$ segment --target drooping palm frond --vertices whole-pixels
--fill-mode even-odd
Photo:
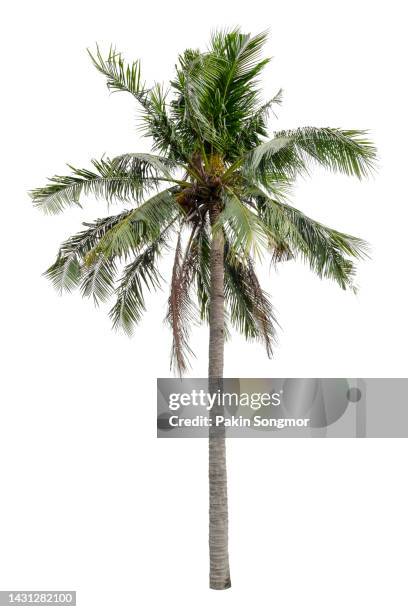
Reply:
[[[354,176],[360,179],[366,176],[373,171],[376,154],[376,150],[372,143],[368,140],[366,132],[361,130],[344,130],[329,128],[321,128],[307,127],[294,130],[286,130],[275,133],[275,137],[271,140],[263,143],[248,153],[245,157],[243,165],[243,174],[253,180],[258,178],[265,187],[274,181],[282,174],[293,179],[298,175],[307,173],[310,165],[314,163],[332,171]]]
[[[157,267],[157,260],[161,253],[166,247],[168,232],[168,228],[166,228],[157,239],[150,243],[145,250],[140,253],[133,261],[125,267],[123,275],[116,290],[117,298],[115,303],[109,313],[112,320],[114,329],[122,329],[129,335],[131,335],[135,326],[139,323],[145,308],[144,288],[150,290],[159,288],[161,277]]]
[[[272,350],[277,338],[277,322],[269,296],[262,288],[256,274],[252,261],[248,261],[248,266],[249,286],[251,287],[253,299],[253,310],[258,326],[260,339],[263,340],[268,356],[272,358]]]
[[[116,263],[114,257],[107,258],[101,253],[90,263],[81,267],[81,292],[83,297],[92,297],[96,306],[109,298],[114,292],[116,277],[118,272]]]
[[[139,248],[156,239],[164,226],[175,221],[181,214],[172,190],[167,189],[154,195],[137,208],[130,211],[109,228],[95,245],[86,255],[84,261],[86,265],[90,265],[101,253],[106,258],[118,257],[122,259],[137,252]]]
[[[65,240],[61,245],[59,251],[59,255],[64,256],[75,255],[78,259],[83,261],[89,252],[94,248],[110,229],[119,223],[131,213],[131,210],[124,210],[122,213],[98,219],[93,222],[84,222],[83,225],[86,229],[83,230]]]
[[[116,272],[115,265],[116,258],[127,260],[131,255],[137,256],[133,263],[125,268],[125,274],[117,290],[118,296],[117,301],[111,312],[114,322],[114,327],[122,326],[126,333],[131,333],[131,326],[140,320],[141,313],[144,309],[144,301],[142,289],[142,281],[148,289],[157,288],[159,284],[159,273],[155,267],[155,263],[165,245],[165,239],[179,217],[179,213],[176,209],[175,201],[167,190],[152,197],[107,231],[97,245],[85,256],[84,265],[86,279],[90,274],[93,283],[83,284],[84,295],[97,292],[100,286],[100,291],[96,295],[97,300],[101,300],[109,296],[113,291],[113,282],[108,283],[107,278],[109,271]],[[135,317],[130,316],[130,308],[135,308]],[[140,254],[142,248],[146,249]],[[85,292],[86,286],[90,288]],[[92,291],[95,286],[97,291]]]
[[[115,259],[124,260],[156,240],[165,227],[170,228],[181,215],[171,189],[157,194],[135,209],[89,223],[83,224],[88,228],[64,241],[61,246],[56,261],[44,274],[48,277],[59,292],[65,290],[70,292],[82,282],[81,288],[84,295],[93,295],[97,303],[111,294],[116,273]],[[111,277],[108,283],[108,273]]]
[[[56,261],[43,273],[51,282],[55,290],[62,294],[63,290],[69,293],[79,286],[81,275],[81,265],[75,253],[71,253],[67,255],[63,255],[60,253],[57,257]]]
[[[193,227],[185,252],[183,253],[180,234],[176,246],[172,274],[166,319],[171,328],[173,338],[171,356],[171,364],[178,372],[181,377],[189,365],[189,357],[195,355],[189,345],[189,341],[190,325],[197,320],[197,314],[195,305],[190,296],[190,291],[194,274],[194,253],[191,249],[196,229],[196,227]]]
[[[265,197],[260,197],[257,203],[260,215],[267,226],[287,243],[293,256],[301,256],[318,276],[335,280],[343,289],[354,288],[354,281],[355,269],[352,259],[362,259],[368,255],[368,246],[366,242],[353,236],[332,229],[312,219],[293,207]]]
[[[225,295],[231,321],[237,330],[244,335],[246,339],[263,340],[268,356],[272,356],[272,348],[276,340],[276,320],[269,297],[262,289],[256,274],[251,259],[241,260],[229,252],[227,242],[225,252]]]
[[[224,197],[224,208],[220,214],[216,223],[213,229],[214,232],[223,231],[228,239],[232,250],[245,256],[253,255],[258,257],[261,252],[261,247],[266,247],[270,239],[270,233],[268,227],[263,223],[262,218],[242,202],[240,198],[232,190],[228,190]]]
[[[191,248],[191,252],[195,254],[196,265],[194,267],[194,276],[196,283],[197,296],[200,318],[204,322],[209,323],[210,288],[210,234],[209,223],[203,222],[198,229],[197,234],[194,239]]]
[[[293,147],[288,146],[291,144],[289,137],[276,137],[271,140],[262,143],[249,151],[243,160],[243,165],[242,169],[244,176],[252,180],[255,180],[264,175],[272,167],[275,171],[279,166],[280,160],[278,156],[278,152],[285,151],[285,158],[286,162],[290,167],[291,171],[300,171],[304,166],[301,160],[294,155]]]
[[[86,229],[70,237],[61,244],[56,260],[43,274],[52,282],[55,289],[60,293],[64,291],[70,292],[80,285],[84,261],[89,252],[93,250],[101,239],[112,227],[121,222],[130,212],[124,211],[123,213],[100,219],[92,223],[83,223]]]
[[[72,252],[66,255],[58,254],[56,261],[43,273],[52,283],[55,290],[61,294],[65,291],[69,293],[76,288],[80,288],[83,297],[93,297],[95,305],[98,305],[112,295],[117,273],[117,266],[114,258],[106,258],[102,253],[94,258],[92,262],[86,265],[80,261],[76,253]]]

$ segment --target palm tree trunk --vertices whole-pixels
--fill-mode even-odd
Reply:
[[[209,433],[209,541],[210,563],[210,589],[226,589],[231,586],[228,549],[228,509],[225,431],[224,427],[217,427],[211,426]],[[222,388],[224,348],[224,241],[221,231],[212,236],[210,258],[210,303],[209,324],[210,328],[209,347],[209,393],[215,393]],[[211,226],[213,227],[220,211],[218,203],[213,203],[210,215]],[[222,406],[214,407],[211,414],[212,418],[224,411]]]

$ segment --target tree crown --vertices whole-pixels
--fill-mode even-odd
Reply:
[[[123,327],[129,334],[139,321],[145,308],[144,292],[161,285],[158,261],[173,240],[176,244],[167,318],[173,330],[172,362],[180,372],[185,370],[191,350],[189,344],[189,323],[207,319],[210,297],[209,253],[212,233],[222,232],[224,237],[225,294],[229,320],[246,338],[263,340],[269,355],[275,340],[276,322],[269,296],[262,289],[255,272],[254,260],[264,252],[276,262],[298,257],[306,261],[319,276],[335,280],[343,289],[354,288],[354,260],[365,256],[367,248],[363,240],[332,229],[309,218],[289,203],[288,194],[297,177],[307,175],[314,164],[361,179],[374,169],[376,152],[365,131],[309,127],[278,131],[268,138],[268,118],[274,107],[282,103],[281,90],[265,103],[261,98],[259,77],[271,59],[261,57],[267,34],[248,35],[236,30],[213,33],[207,51],[188,50],[179,56],[174,78],[167,89],[157,84],[149,88],[142,79],[139,60],[128,64],[112,46],[105,58],[97,45],[95,53],[88,51],[94,66],[105,76],[109,90],[127,92],[135,98],[141,111],[140,130],[152,141],[152,153],[126,153],[111,159],[92,160],[92,169],[80,169],[70,166],[71,175],[52,177],[47,185],[31,192],[34,204],[49,214],[59,213],[69,206],[78,205],[84,196],[91,194],[108,202],[120,202],[129,207],[121,213],[84,224],[85,229],[64,241],[53,264],[45,273],[59,291],[79,288],[84,296],[92,296],[96,304],[115,294],[116,300],[110,311],[114,327]]]

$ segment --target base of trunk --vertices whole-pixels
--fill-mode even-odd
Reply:
[[[231,581],[229,577],[228,579],[222,582],[221,581],[213,580],[210,579],[210,589],[217,590],[225,590],[231,588]]]

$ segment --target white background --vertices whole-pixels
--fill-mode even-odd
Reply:
[[[32,208],[26,190],[43,184],[46,176],[65,172],[65,162],[86,167],[90,158],[150,148],[136,133],[136,110],[132,99],[124,94],[109,96],[102,77],[91,66],[84,49],[98,41],[106,48],[112,41],[131,59],[141,57],[146,80],[169,80],[178,53],[187,47],[204,47],[213,27],[240,25],[247,31],[272,30],[267,52],[275,57],[263,80],[267,98],[283,86],[284,104],[272,129],[310,125],[370,129],[381,155],[377,178],[364,183],[319,172],[297,187],[295,206],[332,226],[368,239],[372,246],[372,260],[360,265],[358,297],[314,277],[301,263],[287,263],[263,277],[272,296],[282,328],[274,360],[268,361],[262,348],[236,337],[226,346],[226,376],[406,377],[407,309],[406,89],[405,28],[401,2],[259,2],[125,2],[87,1],[55,2],[38,0],[3,4],[1,21],[2,145],[2,196],[1,231],[3,356],[0,423],[0,589],[78,589],[78,609],[88,612],[144,610],[277,610],[282,611],[407,610],[406,571],[407,529],[406,440],[234,440],[229,443],[232,590],[212,593],[207,587],[207,462],[205,440],[166,441],[155,438],[155,378],[169,375],[170,335],[163,325],[166,290],[149,301],[149,313],[132,341],[111,331],[105,308],[98,310],[78,296],[57,297],[41,274],[53,259],[61,240],[80,229],[80,223],[106,214],[102,203],[89,202],[87,208],[48,218]],[[192,342],[198,356],[190,375],[206,376],[207,329],[195,331]]]

